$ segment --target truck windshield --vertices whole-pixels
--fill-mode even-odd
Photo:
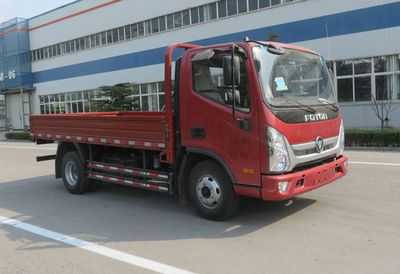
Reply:
[[[282,55],[278,55],[270,53],[265,46],[253,47],[253,53],[255,65],[266,104],[272,107],[280,107],[307,108],[313,111],[313,106],[323,106],[332,108],[337,111],[336,101],[333,92],[333,87],[326,64],[321,56],[313,53],[304,52],[298,50],[286,49]]]

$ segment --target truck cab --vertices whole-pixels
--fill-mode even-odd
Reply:
[[[216,161],[233,183],[235,194],[261,198],[265,200],[284,200],[326,184],[344,175],[347,171],[347,159],[343,156],[344,138],[343,124],[335,96],[332,80],[324,59],[318,54],[304,48],[276,43],[247,42],[192,49],[185,53],[179,63],[179,75],[176,76],[179,84],[179,118],[181,146],[185,148],[187,152],[205,155]],[[197,195],[194,199],[200,200],[200,207],[210,207],[218,205],[219,182],[206,169],[196,182]]]

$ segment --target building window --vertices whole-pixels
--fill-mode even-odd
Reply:
[[[168,16],[167,14],[167,29],[170,30],[174,28],[174,18],[173,14],[169,14]]]
[[[127,26],[125,26],[125,38],[128,40],[132,38],[132,32],[131,25]]]
[[[376,94],[376,98],[378,101],[392,99],[393,93],[393,75],[379,75],[375,77]]]
[[[281,0],[271,0],[271,6],[277,5],[281,4]]]
[[[238,0],[238,9],[239,13],[243,13],[247,12],[247,0]]]
[[[102,32],[101,35],[101,44],[103,45],[107,44],[107,36],[106,32]]]
[[[114,29],[111,31],[112,35],[112,43],[115,43],[119,41],[119,34],[118,29]]]
[[[371,59],[357,59],[359,60],[354,60],[354,70],[355,74],[366,74],[371,73],[372,69],[372,64]]]
[[[195,8],[193,8],[189,11],[191,11],[191,24],[195,24],[199,23],[199,11],[197,7]]]
[[[218,2],[218,16],[219,18],[223,18],[227,16],[227,4],[226,0],[223,0]]]
[[[377,57],[338,61],[334,64],[336,68],[335,73],[337,81],[338,102],[366,102],[370,101],[372,96],[378,100],[400,100],[400,85],[399,78],[400,72],[399,59],[399,55],[394,55],[390,56],[381,56]]]
[[[104,94],[104,90],[96,89],[88,90],[70,92],[39,96],[40,108],[41,114],[47,114],[80,113],[100,111],[98,107],[102,104],[98,102],[109,100]],[[130,86],[132,92],[127,98],[132,101],[131,109],[126,109],[126,111],[164,111],[165,105],[164,82],[152,82],[154,83],[137,84]]]
[[[385,72],[389,72],[393,70],[393,62],[391,62],[391,58],[387,56],[383,56],[379,57],[375,57],[374,60],[374,69],[375,73]]]
[[[85,49],[89,49],[91,47],[90,36],[85,36],[84,39],[84,47]]]
[[[36,60],[36,55],[37,51],[32,51],[31,54],[31,59],[32,61],[36,61],[37,59]]]
[[[118,27],[118,41],[124,41],[125,39],[125,34],[124,27],[120,27],[119,29]]]
[[[260,10],[262,8],[270,7],[271,5],[270,0],[259,0],[259,6]]]
[[[48,47],[44,48],[44,57],[45,59],[49,57],[48,52],[48,48],[46,48]]]
[[[182,12],[182,18],[183,26],[191,25],[190,24],[190,14],[189,10],[186,10]]]
[[[113,41],[113,30],[110,30],[106,32],[107,40],[107,44],[111,44]]]
[[[204,5],[162,16],[153,18],[140,22],[125,26],[78,38],[74,40],[52,45],[31,51],[31,60],[34,61],[50,58],[87,49],[129,40],[143,36],[149,35],[199,23],[235,15],[266,8],[291,2],[300,1],[300,0],[221,0]],[[360,71],[364,69],[368,69],[368,67],[362,67],[367,64],[361,63],[359,67]]]
[[[131,28],[132,38],[134,38],[138,37],[138,24],[134,24],[130,25]]]
[[[217,7],[216,3],[210,3],[212,4],[208,4],[208,16],[209,20],[212,20],[217,19]]]
[[[228,12],[228,16],[231,16],[237,14],[237,0],[227,0]]]
[[[159,22],[158,18],[154,18],[156,19],[152,19],[151,22],[152,33],[156,33],[159,32]]]
[[[166,29],[166,18],[167,17],[163,16],[158,18],[159,20],[159,26],[160,32],[165,31]]]
[[[206,8],[205,7],[207,6],[200,6],[199,8],[198,6],[199,12],[199,21],[201,22],[203,22],[209,19],[207,19],[207,14],[204,12],[206,12]]]
[[[371,77],[356,77],[355,80],[355,101],[369,101],[371,98],[372,93],[371,92]]]
[[[339,102],[353,102],[353,80],[352,78],[348,78],[346,79],[338,79],[338,85],[337,83],[338,89],[338,91],[341,90],[338,93],[338,98]]]
[[[151,20],[149,20],[145,22],[145,35],[150,35],[152,33],[152,29]]]
[[[49,58],[53,57],[53,48],[52,47],[48,47],[49,53]]]
[[[174,27],[177,28],[181,27],[182,25],[182,13],[180,12],[178,12],[174,14]]]
[[[256,10],[260,7],[258,5],[258,0],[249,0],[249,10],[252,11]]]
[[[337,75],[340,76],[352,75],[353,73],[353,66],[352,61],[340,61],[336,63],[337,71]]]

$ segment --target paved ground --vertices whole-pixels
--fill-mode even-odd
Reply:
[[[0,273],[152,273],[147,269],[132,265],[146,258],[149,267],[161,263],[183,270],[201,273],[387,273],[400,273],[400,153],[354,152],[347,153],[353,162],[348,176],[340,181],[295,199],[289,203],[266,203],[250,200],[243,201],[239,211],[234,218],[226,222],[213,222],[204,220],[196,216],[191,207],[180,207],[174,197],[112,185],[105,186],[101,191],[81,196],[71,195],[65,191],[61,181],[53,178],[53,162],[36,163],[34,158],[38,155],[52,154],[54,145],[38,146],[27,143],[0,142]],[[60,237],[41,228],[77,238]],[[116,259],[126,259],[127,264]],[[82,244],[82,240],[90,242]]]

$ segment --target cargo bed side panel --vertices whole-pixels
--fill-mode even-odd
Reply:
[[[161,112],[112,112],[108,113],[67,114],[55,115],[31,115],[31,130],[32,134],[35,139],[50,140],[60,140],[107,145],[163,150],[166,146],[165,125],[165,115]]]

